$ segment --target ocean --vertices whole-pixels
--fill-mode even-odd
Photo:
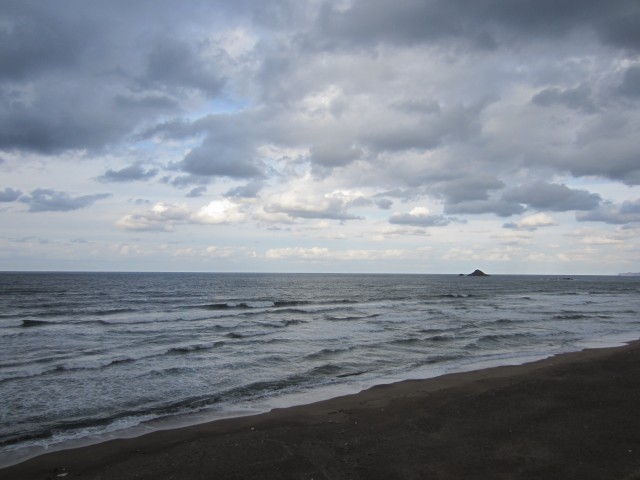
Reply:
[[[44,451],[230,416],[242,415],[359,391],[372,385],[506,364],[515,364],[589,347],[612,346],[640,338],[640,278],[605,276],[506,276],[473,277],[445,275],[124,273],[0,273],[0,465],[7,465]]]

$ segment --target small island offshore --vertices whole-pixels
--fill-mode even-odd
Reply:
[[[478,269],[476,269],[471,273],[466,275],[464,274],[460,274],[458,275],[462,277],[465,276],[490,276],[490,275],[485,273],[482,271]]]

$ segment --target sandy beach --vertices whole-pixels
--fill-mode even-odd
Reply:
[[[357,394],[308,405],[276,410],[255,416],[223,420],[185,428],[157,432],[133,439],[116,440],[77,449],[50,453],[0,471],[0,478],[10,480],[71,478],[92,479],[414,479],[640,479],[640,342],[625,347],[585,350],[519,366],[501,367],[376,387]]]

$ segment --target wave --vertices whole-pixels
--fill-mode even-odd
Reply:
[[[349,372],[336,375],[336,378],[344,378],[362,375],[371,371],[369,370],[365,370],[361,371]]]
[[[305,355],[304,359],[311,360],[325,358],[329,357],[348,352],[356,348],[355,345],[351,347],[343,348],[324,348],[318,351]]]
[[[214,303],[216,304],[211,304],[197,305],[192,308],[199,308],[209,310],[219,310],[242,309],[247,309],[251,307],[245,303],[232,304],[226,303]]]
[[[111,425],[116,429],[122,429],[125,425],[132,426],[165,417],[197,412],[210,407],[224,400],[233,402],[261,398],[279,392],[302,386],[310,380],[332,376],[341,370],[339,366],[331,364],[325,364],[302,373],[267,381],[256,382],[231,388],[221,392],[212,392],[203,395],[186,398],[176,402],[158,403],[138,409],[123,410],[112,415],[88,417],[80,421],[66,421],[56,424],[52,422],[39,430],[30,433],[18,432],[12,436],[3,438],[0,442],[0,447],[40,439],[51,439],[56,433],[67,438],[87,435],[89,430],[103,431],[109,431]]]
[[[285,328],[292,325],[296,325],[308,323],[307,321],[299,319],[285,319],[285,320],[274,322],[256,322],[255,325],[263,327],[274,328]]]
[[[64,309],[56,309],[52,308],[44,310],[27,313],[29,316],[41,318],[58,318],[62,317],[67,318],[72,318],[98,316],[102,316],[117,315],[125,313],[138,313],[140,310],[129,308],[92,309],[80,308],[73,308]],[[12,315],[11,316],[7,316],[4,318],[14,318],[22,315]],[[44,307],[39,304],[35,306],[39,310]]]
[[[286,339],[280,338],[263,338],[268,336],[268,334],[262,334],[244,335],[240,335],[236,338],[239,340],[244,340],[241,342],[236,342],[245,345],[251,345],[256,347],[260,345],[277,344],[285,344],[291,341]],[[235,338],[233,337],[227,337],[230,338]]]
[[[414,345],[420,343],[421,343],[422,339],[420,338],[414,337],[410,337],[408,338],[404,338],[400,339],[392,340],[388,342],[384,342],[385,345],[398,345],[402,346],[407,345]]]
[[[288,376],[267,381],[260,381],[232,388],[219,394],[211,400],[217,402],[222,400],[229,401],[244,401],[250,399],[257,399],[272,395],[276,393],[280,394],[297,390],[304,388],[317,386],[323,383],[329,382],[336,378],[339,373],[343,371],[343,367],[332,363],[325,363],[302,372]]]
[[[471,294],[453,293],[446,293],[448,294],[444,294],[436,295],[436,298],[450,298],[454,299],[467,298],[471,298],[475,296],[476,295]]]
[[[93,434],[102,434],[142,424],[160,418],[166,415],[141,410],[126,410],[112,415],[87,417],[81,420],[66,420],[58,422],[49,422],[42,424],[41,429],[29,431],[21,430],[13,431],[11,435],[7,435],[0,439],[0,447],[11,447],[15,445],[28,446],[46,446],[70,440],[87,437]]]
[[[38,327],[50,325],[54,325],[55,323],[56,322],[52,322],[39,320],[26,319],[28,320],[23,320],[20,326],[26,328]]]
[[[126,313],[134,313],[139,311],[131,308],[115,308],[113,309],[97,310],[87,313],[90,315],[103,316],[116,315]]]
[[[225,345],[225,341],[217,341],[211,343],[186,345],[174,347],[159,352],[137,355],[124,355],[98,360],[87,359],[83,360],[81,359],[71,360],[61,364],[56,364],[36,370],[21,372],[0,378],[0,383],[60,373],[87,370],[100,370],[126,364],[131,364],[146,359],[160,357],[167,355],[182,355],[195,352],[209,350]]]
[[[324,318],[329,321],[349,321],[362,320],[371,318],[375,318],[381,315],[376,313],[375,314],[349,315],[326,315]]]
[[[292,325],[296,325],[308,323],[308,322],[303,320],[297,319],[286,319],[288,320],[284,320],[281,322],[282,326],[286,327]]]
[[[225,335],[225,336],[232,339],[240,339],[245,338],[245,335],[235,332],[230,332]]]
[[[217,341],[217,342],[202,344],[195,344],[176,347],[170,349],[165,353],[172,354],[186,354],[199,351],[204,351],[219,347],[225,345],[225,341]]]
[[[285,308],[276,310],[270,310],[269,313],[281,315],[284,314],[300,314],[305,315],[317,313],[313,310],[306,309],[300,308],[289,307]]]
[[[421,344],[427,342],[440,343],[449,342],[455,340],[455,337],[451,335],[443,335],[439,334],[428,337],[409,337],[392,340],[384,343],[381,345],[401,345],[399,346],[408,345],[408,346],[413,345]]]
[[[427,340],[431,342],[447,342],[455,339],[455,337],[447,335],[433,335],[435,336],[429,337],[425,340]]]
[[[0,439],[0,446],[5,447],[18,444],[34,443],[39,440],[49,444],[74,438],[84,437],[93,433],[103,433],[139,425],[165,417],[198,412],[224,401],[234,403],[247,400],[263,398],[278,393],[283,393],[327,382],[334,378],[344,378],[365,373],[364,371],[344,372],[341,366],[330,363],[326,363],[297,374],[265,381],[255,382],[230,388],[220,392],[211,392],[173,402],[157,403],[136,409],[124,409],[110,415],[99,415],[89,416],[77,421],[67,420],[56,422],[48,422],[35,431],[15,430],[11,434]],[[163,375],[170,373],[183,373],[178,366],[159,373]]]
[[[520,323],[519,321],[507,318],[499,318],[494,320],[490,320],[483,324],[483,326],[486,325],[509,325],[513,324]]]
[[[465,348],[480,348],[486,346],[512,345],[521,342],[522,340],[531,339],[537,335],[530,333],[507,333],[505,334],[491,334],[485,335],[468,344]]]
[[[592,317],[589,315],[577,313],[564,313],[559,315],[555,315],[553,318],[557,320],[573,320],[588,319]]]
[[[278,308],[287,307],[292,307],[305,306],[310,304],[310,302],[306,301],[301,301],[290,300],[286,301],[275,301],[273,302],[273,306]]]
[[[462,358],[467,355],[462,354],[462,355],[443,354],[441,355],[436,355],[430,356],[425,359],[411,365],[414,367],[418,367],[440,363],[458,360]]]
[[[275,308],[279,309],[288,308],[315,306],[338,305],[359,303],[357,301],[345,299],[340,299],[325,301],[289,300],[276,300],[254,299],[256,300],[229,301],[205,304],[193,305],[191,308],[213,310],[240,310],[256,309]]]
[[[309,305],[311,302],[303,301],[281,301],[259,300],[254,300],[252,301],[243,301],[237,302],[233,301],[218,303],[199,305],[194,306],[193,308],[200,308],[210,310],[236,310],[240,309],[244,310],[249,309],[280,308],[296,307]]]
[[[431,334],[439,334],[439,333],[447,331],[449,329],[433,328],[423,328],[425,329],[421,329],[417,330],[418,333]]]

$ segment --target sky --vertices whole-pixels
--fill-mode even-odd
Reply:
[[[640,270],[640,3],[636,0],[223,0],[110,0],[0,0],[0,270],[467,273],[479,268],[491,274],[613,274]]]

